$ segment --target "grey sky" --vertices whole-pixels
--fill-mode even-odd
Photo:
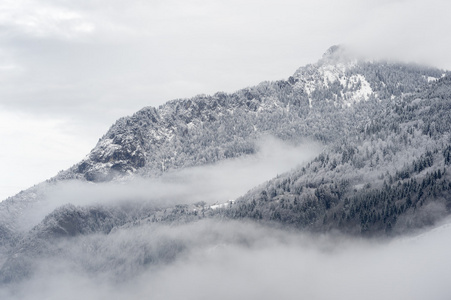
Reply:
[[[231,92],[263,81],[287,78],[299,67],[316,61],[329,46],[340,43],[350,45],[359,52],[378,57],[387,57],[429,64],[451,70],[450,2],[445,0],[419,1],[361,1],[353,0],[337,1],[327,0],[305,1],[282,0],[258,1],[196,1],[192,0],[140,1],[100,0],[96,1],[4,0],[0,3],[0,142],[0,162],[4,168],[0,180],[0,200],[56,174],[59,170],[67,168],[84,157],[100,137],[117,118],[130,114],[145,106],[157,106],[171,99],[192,97],[197,94],[209,94],[219,91]]]

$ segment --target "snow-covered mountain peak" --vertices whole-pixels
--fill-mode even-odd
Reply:
[[[345,47],[341,45],[335,45],[333,46],[332,46],[323,54],[321,59],[320,59],[319,63],[326,64],[341,64],[345,63],[349,61],[354,61],[356,60],[354,55]]]
[[[318,62],[298,69],[293,76],[297,81],[297,89],[303,91],[308,95],[309,101],[309,106],[313,107],[315,99],[321,98],[321,101],[331,101],[340,106],[350,106],[354,103],[364,100],[368,100],[371,95],[375,95],[370,83],[358,67],[365,62],[354,56],[345,48],[341,46],[332,46],[326,51]]]
[[[284,127],[282,118],[290,117],[292,121],[301,117],[307,117],[321,110],[352,107],[357,103],[373,98],[383,100],[414,91],[422,86],[430,84],[430,78],[438,78],[443,74],[439,70],[411,65],[369,61],[360,58],[342,46],[331,46],[318,62],[300,68],[287,80],[281,80],[274,82],[263,82],[257,86],[245,88],[234,93],[217,93],[211,96],[199,95],[190,99],[179,99],[170,101],[157,108],[149,107],[143,108],[132,116],[119,119],[99,142],[87,158],[72,168],[59,174],[58,179],[83,179],[91,181],[108,181],[135,173],[146,176],[158,176],[171,169],[187,167],[255,152],[253,140],[263,133],[268,133],[269,123],[279,124],[272,129],[271,135],[292,136],[291,130],[281,135],[280,128]],[[310,129],[306,129],[305,136],[314,136]],[[299,126],[293,130],[299,131]]]
[[[333,56],[343,51],[343,46],[339,45],[334,45],[330,47],[329,47],[323,55],[323,58],[329,56]]]

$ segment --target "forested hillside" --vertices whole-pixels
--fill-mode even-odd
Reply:
[[[354,107],[363,109],[371,116],[371,120],[355,127],[352,134],[342,135],[339,141],[330,146],[313,161],[304,167],[291,173],[281,176],[242,197],[233,207],[222,212],[227,216],[238,218],[246,217],[276,221],[302,228],[325,231],[336,229],[347,232],[377,234],[400,232],[432,224],[438,219],[448,214],[451,207],[451,175],[449,170],[451,142],[451,77],[444,77],[434,83],[427,90],[402,96],[386,102],[376,100],[373,104],[366,102]]]

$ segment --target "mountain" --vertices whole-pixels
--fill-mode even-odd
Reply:
[[[349,58],[346,53],[338,47],[331,47],[318,63],[300,68],[289,79],[272,82],[264,82],[255,87],[246,88],[231,94],[217,93],[212,96],[200,95],[190,99],[182,99],[170,101],[158,108],[148,107],[144,108],[132,116],[119,119],[99,141],[97,145],[85,159],[68,170],[58,175],[56,179],[82,179],[95,182],[111,180],[124,175],[135,174],[146,176],[156,176],[168,170],[215,162],[221,160],[255,152],[255,139],[262,134],[268,133],[285,140],[297,141],[306,137],[329,143],[336,140],[342,133],[333,123],[323,124],[325,114],[333,115],[337,112],[350,113],[345,109],[363,100],[373,99],[388,99],[425,88],[431,80],[438,80],[444,73],[440,70],[412,65],[364,62]],[[355,127],[352,122],[368,122],[370,115],[353,114],[359,120],[351,120],[347,117],[338,118],[338,126]]]
[[[157,108],[146,107],[131,116],[119,119],[99,141],[85,159],[47,181],[0,202],[0,263],[3,282],[19,281],[28,276],[36,269],[36,258],[43,259],[72,257],[73,251],[62,244],[62,239],[80,251],[89,251],[72,244],[80,240],[99,253],[94,237],[99,238],[107,244],[114,243],[109,237],[163,224],[190,224],[194,221],[229,220],[233,222],[255,221],[264,226],[279,226],[315,232],[337,232],[361,236],[389,236],[403,234],[432,225],[449,215],[451,207],[451,175],[448,167],[451,163],[451,77],[448,72],[430,67],[386,61],[373,61],[355,58],[344,47],[334,46],[329,49],[318,62],[301,68],[286,80],[267,82],[229,94],[220,92],[211,96],[200,95],[190,99],[172,100]],[[212,206],[209,200],[187,203],[180,198],[157,204],[139,200],[94,204],[87,200],[85,205],[74,206],[63,201],[50,204],[48,198],[55,197],[55,189],[65,182],[81,182],[92,185],[112,184],[125,185],[136,180],[158,178],[175,171],[249,156],[258,152],[261,138],[268,135],[296,146],[308,140],[321,144],[323,148],[313,160],[258,186],[226,205]],[[135,268],[171,261],[188,248],[189,241],[168,238],[159,246],[144,251],[141,263],[134,262]],[[94,265],[88,261],[83,261],[83,267],[97,269],[107,268],[106,261]],[[123,272],[124,265],[113,257],[115,272]]]

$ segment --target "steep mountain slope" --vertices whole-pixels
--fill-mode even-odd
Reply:
[[[146,176],[154,176],[171,169],[203,164],[255,152],[255,141],[262,133],[269,133],[282,139],[296,142],[305,137],[316,139],[326,143],[334,141],[343,134],[338,127],[349,128],[358,126],[360,122],[367,122],[370,116],[356,113],[354,119],[348,117],[342,118],[333,117],[336,112],[345,110],[354,103],[372,98],[379,99],[387,99],[424,88],[432,78],[437,79],[444,73],[440,70],[410,65],[366,62],[348,58],[346,52],[338,47],[331,47],[318,63],[301,68],[289,79],[275,82],[265,82],[255,87],[244,89],[232,94],[218,93],[212,96],[203,95],[188,99],[170,101],[157,109],[150,107],[141,110],[132,116],[118,120],[83,161],[56,178],[83,178],[89,181],[101,181],[110,180],[126,174],[135,173]]]
[[[209,163],[256,152],[255,141],[263,134],[270,134],[284,140],[296,143],[305,138],[317,140],[328,144],[349,135],[354,135],[356,130],[371,120],[374,116],[366,107],[355,107],[351,104],[370,99],[390,100],[395,96],[426,88],[430,83],[443,75],[441,70],[416,66],[383,62],[367,62],[354,59],[339,47],[331,47],[318,63],[301,68],[287,81],[265,82],[255,87],[244,89],[232,94],[218,93],[212,96],[198,96],[191,99],[170,101],[157,109],[149,107],[143,109],[132,116],[118,120],[100,140],[96,146],[84,160],[68,170],[61,173],[51,180],[78,179],[97,182],[118,179],[135,174],[142,176],[156,176],[168,170]],[[11,227],[11,221],[27,207],[45,197],[45,187],[32,189],[2,202],[0,210],[3,220],[9,220],[2,226]]]
[[[379,109],[375,100],[392,101],[395,96],[424,89],[444,74],[436,69],[395,63],[362,61],[351,57],[339,47],[331,47],[317,63],[300,68],[287,80],[262,83],[255,87],[247,88],[232,94],[218,93],[212,96],[198,96],[191,99],[173,100],[158,108],[146,107],[130,117],[122,118],[115,123],[86,158],[68,170],[51,179],[49,183],[72,179],[77,179],[96,182],[126,179],[134,175],[149,177],[158,176],[170,170],[211,163],[256,152],[256,142],[262,135],[270,134],[285,141],[296,143],[307,138],[329,144],[339,141],[344,137],[355,135],[357,130],[373,119],[373,110]],[[48,188],[43,184],[0,203],[1,226],[6,230],[18,231],[24,229],[19,218],[45,198]],[[353,105],[362,101],[371,107]]]
[[[301,169],[284,175],[253,191],[239,200],[233,208],[222,212],[226,215],[236,218],[246,217],[276,221],[293,225],[302,228],[324,231],[335,229],[347,232],[378,234],[395,232],[399,233],[433,224],[437,220],[449,214],[451,207],[451,175],[449,171],[451,142],[451,77],[447,76],[436,81],[426,90],[396,98],[393,102],[375,102],[372,108],[367,102],[363,106],[373,114],[372,120],[365,124],[360,124],[353,135],[344,136],[342,141],[327,149],[313,161]]]
[[[251,219],[321,232],[336,230],[351,234],[380,235],[403,232],[432,224],[449,213],[451,206],[451,175],[448,169],[451,152],[451,77],[441,70],[414,65],[358,60],[339,47],[331,47],[317,63],[300,68],[287,80],[267,82],[229,94],[224,93],[170,101],[158,108],[146,107],[129,117],[119,119],[101,139],[84,160],[49,180],[0,203],[0,263],[3,282],[19,280],[29,275],[34,268],[34,259],[67,253],[62,241],[81,236],[108,235],[119,230],[126,231],[149,224],[183,223],[208,218]],[[88,183],[113,182],[120,184],[140,177],[157,177],[174,170],[213,163],[254,153],[258,150],[258,140],[266,134],[296,145],[307,139],[324,144],[323,152],[310,163],[261,185],[235,201],[221,207],[211,207],[206,201],[176,205],[172,202],[158,206],[138,201],[126,205],[114,203],[81,206],[65,205],[55,210],[46,204],[49,193],[59,182],[74,180]],[[183,250],[176,245],[172,252],[174,256]],[[158,249],[151,260],[158,261],[160,253]],[[47,217],[40,220],[38,210]]]

